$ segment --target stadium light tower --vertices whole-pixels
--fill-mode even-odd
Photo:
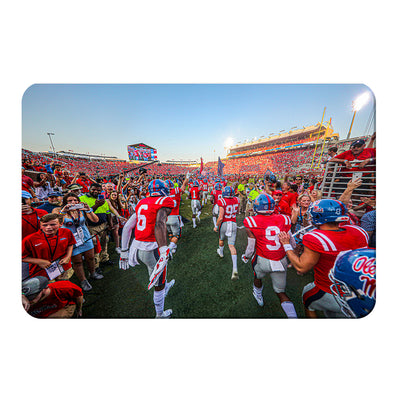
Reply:
[[[347,138],[348,140],[350,137],[352,128],[357,111],[361,110],[361,109],[368,101],[370,97],[370,93],[366,92],[361,95],[354,101],[352,103],[352,108],[354,112],[353,115]]]
[[[53,152],[55,157],[57,157],[56,154],[54,146],[52,141],[51,136],[53,136],[56,134],[48,132],[46,133],[49,137],[50,141]]]

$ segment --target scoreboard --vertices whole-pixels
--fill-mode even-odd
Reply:
[[[137,143],[139,144],[128,145],[127,147],[129,160],[134,161],[153,161],[157,160],[157,150],[153,148],[142,143]]]

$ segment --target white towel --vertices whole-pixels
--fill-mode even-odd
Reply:
[[[271,269],[274,272],[280,272],[285,271],[284,267],[281,262],[282,261],[268,260],[270,261]]]

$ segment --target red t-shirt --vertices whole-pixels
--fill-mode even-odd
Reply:
[[[283,200],[284,201],[291,207],[295,204],[296,204],[297,198],[297,193],[289,192],[285,192],[287,193],[283,193],[281,201]]]
[[[371,158],[376,158],[376,149],[374,148],[365,148],[361,153],[356,156],[351,152],[351,150],[346,151],[336,156],[335,158],[340,159],[342,159],[350,161],[350,162],[356,160],[362,161]],[[356,164],[353,168],[349,169],[344,166],[341,168],[341,172],[356,171],[367,171],[372,169],[367,167],[366,167],[359,169],[357,165]],[[345,175],[350,177],[350,174]]]
[[[314,281],[316,286],[325,292],[330,293],[330,287],[332,283],[328,276],[329,272],[333,266],[337,256],[342,251],[350,250],[367,247],[369,239],[368,234],[360,227],[353,225],[344,225],[340,230],[336,231],[321,230],[317,229],[305,234],[303,238],[303,245],[316,252],[320,253],[320,258],[318,262],[314,267]]]
[[[57,282],[47,284],[51,291],[48,297],[36,304],[31,306],[27,312],[32,316],[38,318],[46,318],[59,310],[70,304],[75,304],[75,299],[79,297],[83,296],[82,289],[74,283],[67,281],[55,281]]]
[[[290,207],[285,200],[280,200],[279,204],[275,204],[275,208],[274,213],[277,214],[282,214],[286,215],[291,216],[292,212],[291,208]]]
[[[237,197],[234,197],[230,198],[221,198],[217,201],[217,205],[224,208],[224,214],[222,223],[224,222],[233,221],[231,222],[236,222],[236,217],[238,210],[239,205],[239,201]]]
[[[194,200],[200,200],[200,191],[198,187],[192,187],[189,191],[190,193],[191,199]]]
[[[291,228],[291,220],[289,216],[280,214],[264,215],[258,214],[258,215],[245,218],[243,224],[247,228],[252,232],[256,239],[256,254],[267,259],[278,261],[285,257],[286,252],[280,242],[278,236],[280,232],[289,232]]]
[[[88,180],[79,178],[76,181],[77,184],[81,186],[82,186],[81,192],[84,193],[88,192],[89,190],[89,186],[90,184]]]
[[[139,241],[150,242],[155,242],[156,240],[154,233],[157,214],[158,210],[164,207],[174,209],[175,206],[174,201],[171,197],[165,196],[161,197],[148,197],[139,201],[139,202],[136,206],[135,210],[137,217],[137,222],[135,230],[135,239]]]
[[[179,210],[181,199],[182,189],[177,187],[170,190],[170,194],[169,196],[174,202],[175,206],[171,212],[170,215],[179,215]]]
[[[47,213],[45,210],[39,209],[33,209],[33,212],[30,214],[22,214],[22,239],[23,239],[27,236],[40,230],[40,218]]]
[[[60,258],[63,258],[66,254],[69,246],[76,244],[75,238],[70,230],[65,228],[59,228],[57,235],[48,238],[41,230],[24,238],[22,242],[22,258],[30,257],[42,259],[52,262]],[[29,264],[29,276],[31,277],[40,275],[43,276],[48,277],[46,270],[34,264]],[[71,268],[71,262],[62,266],[64,270]]]

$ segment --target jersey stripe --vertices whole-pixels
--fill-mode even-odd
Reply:
[[[160,196],[156,201],[155,204],[158,204],[161,198]]]
[[[257,224],[253,217],[253,216],[248,217],[251,219],[254,225],[254,227],[257,227]]]
[[[246,220],[250,228],[253,228],[253,226],[250,220],[250,217],[247,217]]]
[[[323,239],[315,234],[314,232],[308,234],[314,237],[319,240],[319,241],[322,245],[325,251],[329,251],[329,249],[327,245]]]
[[[333,242],[324,234],[320,232],[315,232],[315,234],[325,239],[327,243],[331,246],[331,250],[333,251],[337,251],[337,249]]]

